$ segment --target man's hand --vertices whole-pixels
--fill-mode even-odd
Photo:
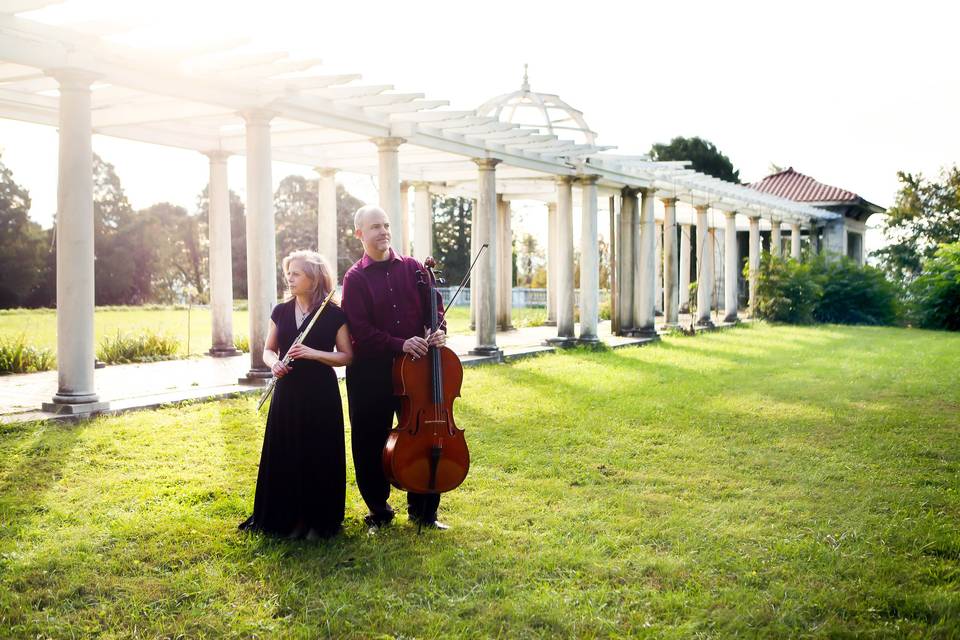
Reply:
[[[418,336],[414,336],[406,340],[403,345],[403,352],[409,354],[415,358],[416,358],[426,355],[428,351],[428,344],[427,340]]]
[[[445,345],[446,337],[445,332],[439,329],[435,332],[431,334],[428,328],[426,335],[426,339],[428,346],[433,346],[440,347]]]
[[[277,379],[281,378],[291,371],[290,366],[284,365],[282,361],[279,360],[273,364],[271,368],[272,373]]]

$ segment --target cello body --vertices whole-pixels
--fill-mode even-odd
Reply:
[[[456,426],[453,414],[453,402],[460,394],[463,370],[459,357],[450,348],[430,346],[426,356],[417,358],[405,353],[395,358],[393,366],[394,394],[400,398],[400,412],[398,426],[390,431],[382,456],[384,474],[394,487],[413,493],[438,494],[453,490],[463,482],[469,470],[469,453],[463,431]],[[433,260],[429,257],[425,262],[431,280],[421,283],[429,287],[430,305],[430,329],[436,332],[438,321],[436,295],[433,285]]]

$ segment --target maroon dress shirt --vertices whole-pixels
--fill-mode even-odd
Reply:
[[[389,357],[403,352],[403,343],[412,336],[424,336],[425,327],[429,326],[429,307],[428,286],[419,284],[418,271],[423,273],[424,283],[430,278],[421,263],[413,258],[399,255],[390,248],[389,257],[380,263],[365,255],[346,272],[343,280],[342,309],[346,313],[356,359],[361,360]],[[439,327],[444,328],[442,299],[438,293]]]

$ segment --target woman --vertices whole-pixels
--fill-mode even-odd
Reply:
[[[331,270],[320,255],[312,251],[295,251],[282,261],[288,287],[288,299],[273,309],[262,358],[278,379],[269,408],[257,482],[253,515],[239,527],[287,537],[313,539],[335,535],[342,525],[345,503],[345,458],[343,413],[337,378],[332,367],[349,365],[352,360],[351,341],[344,312],[331,299],[301,344],[290,346],[300,332],[308,324],[334,285]],[[289,366],[283,364],[281,355],[287,353],[295,359]]]

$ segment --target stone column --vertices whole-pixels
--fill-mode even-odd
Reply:
[[[429,182],[414,182],[414,238],[412,255],[421,261],[432,255],[433,249],[432,245],[433,225],[432,197],[429,188]]]
[[[723,232],[715,227],[709,228],[709,241],[711,249],[711,260],[710,264],[711,282],[711,309],[719,311],[720,300],[723,296],[722,283],[722,263],[721,248]]]
[[[663,297],[663,233],[664,227],[661,222],[655,222],[655,290],[654,294],[655,304],[655,311],[657,315],[662,315],[664,310]]]
[[[582,198],[581,213],[580,280],[580,330],[579,341],[583,343],[598,343],[599,301],[599,232],[598,227],[597,176],[584,176],[580,178]]]
[[[710,267],[712,262],[712,246],[710,242],[708,215],[708,206],[696,206],[697,241],[696,245],[697,255],[697,326],[713,327],[710,315],[712,304],[712,276]]]
[[[556,272],[557,256],[557,207],[556,203],[547,203],[547,262],[546,266],[547,278],[547,317],[546,326],[556,326],[557,320],[557,276]]]
[[[740,263],[736,229],[736,212],[728,211],[725,214],[725,230],[724,237],[725,241],[724,292],[724,322],[731,323],[738,322],[738,275]]]
[[[618,244],[619,210],[619,196],[609,196],[608,201],[609,227],[609,252],[608,257],[609,261],[608,268],[609,273],[611,321],[611,334],[620,335],[619,298],[619,286],[617,269],[619,252],[617,248]]]
[[[274,114],[263,110],[249,110],[242,113],[246,123],[246,179],[247,183],[246,230],[250,358],[251,366],[244,381],[250,381],[270,378],[272,374],[262,357],[267,332],[270,313],[277,302],[277,268],[275,223],[273,203],[270,122]]]
[[[634,306],[635,289],[634,282],[635,245],[634,230],[637,215],[638,205],[637,191],[629,188],[623,188],[622,193],[619,238],[619,271],[618,275],[619,291],[620,326],[622,334],[632,332],[635,327]]]
[[[398,237],[399,251],[401,255],[410,255],[410,236],[409,213],[409,183],[405,182],[400,182],[400,215],[399,220],[395,223]]]
[[[780,257],[782,253],[781,250],[781,236],[782,238],[781,229],[781,221],[776,218],[771,218],[771,239],[770,252],[773,257]]]
[[[481,244],[478,240],[478,213],[479,199],[472,199],[471,222],[470,262],[472,264],[477,255],[478,250]],[[479,281],[471,276],[469,280],[470,298],[470,330],[476,331],[476,305],[478,297],[478,293],[477,288]]]
[[[501,160],[489,158],[475,158],[474,162],[478,165],[478,194],[476,210],[476,250],[487,243],[487,250],[483,252],[477,263],[473,278],[475,285],[473,290],[476,295],[476,346],[470,353],[477,355],[494,356],[499,358],[503,355],[496,343],[496,293],[499,253],[497,245],[498,230],[495,167]]]
[[[692,224],[683,224],[679,226],[681,230],[680,241],[679,268],[679,284],[678,288],[679,304],[680,311],[686,313],[690,311],[689,304],[690,296],[691,252],[691,242],[693,231]]]
[[[676,198],[663,198],[662,202],[664,206],[663,239],[663,299],[664,321],[667,326],[676,326],[678,322],[678,315],[679,301],[677,284],[678,268],[676,245]]]
[[[790,224],[791,232],[791,258],[799,262],[801,258],[801,225],[795,222]]]
[[[512,235],[510,202],[503,199],[502,195],[498,194],[497,199],[498,233],[498,250],[499,262],[498,266],[497,307],[497,324],[498,330],[506,331],[512,329]]]
[[[756,318],[756,294],[759,274],[760,260],[760,243],[759,216],[749,216],[749,249],[748,262],[749,284],[749,298],[748,302],[750,311],[750,317]]]
[[[555,272],[557,277],[557,337],[546,342],[553,345],[567,346],[575,342],[574,324],[574,296],[572,202],[572,178],[564,176],[557,179],[557,263]]]
[[[205,154],[209,159],[209,175],[208,198],[210,305],[212,328],[212,346],[209,352],[211,356],[220,357],[237,355],[241,352],[235,348],[232,320],[233,308],[231,227],[227,170],[227,159],[230,154],[223,151],[212,151]]]
[[[95,390],[94,369],[95,363],[94,330],[95,290],[94,281],[94,209],[93,205],[91,93],[90,88],[96,76],[77,70],[58,70],[50,73],[59,82],[59,140],[56,236],[57,332],[57,365],[58,389],[51,402],[42,403],[43,411],[66,414],[86,414],[105,410],[109,404],[100,402]]]
[[[338,269],[338,227],[337,212],[336,173],[335,169],[319,167],[315,169],[319,175],[318,186],[318,252],[328,261],[335,282],[339,282]]]
[[[656,286],[655,247],[655,190],[651,188],[643,191],[640,217],[639,250],[639,303],[636,307],[636,329],[642,335],[652,336],[656,335],[655,324],[655,302],[654,297]]]
[[[395,250],[404,255],[407,245],[406,215],[403,210],[399,169],[399,147],[406,141],[402,138],[394,137],[373,138],[378,150],[378,178],[379,200],[380,207],[385,211],[390,221],[393,233]]]

